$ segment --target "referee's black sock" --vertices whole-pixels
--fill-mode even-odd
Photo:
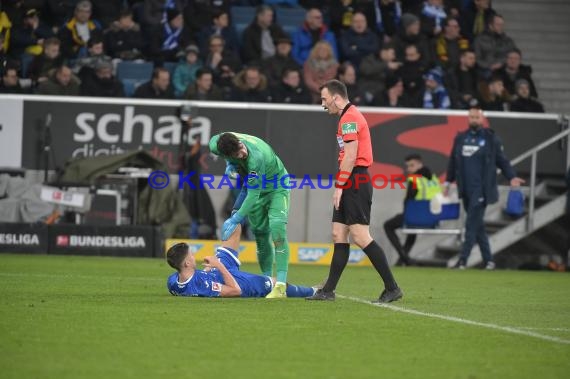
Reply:
[[[335,290],[338,282],[342,273],[348,262],[349,255],[350,251],[350,245],[347,243],[335,243],[334,248],[333,255],[328,278],[326,284],[322,287],[323,292],[330,292]]]
[[[393,276],[390,268],[385,254],[381,247],[373,240],[370,244],[363,249],[364,253],[368,256],[371,262],[377,271],[380,275],[384,283],[386,289],[390,291],[397,288],[397,285]]]

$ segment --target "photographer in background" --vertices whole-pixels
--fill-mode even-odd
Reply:
[[[189,178],[190,184],[185,184],[183,190],[184,200],[191,218],[191,227],[189,233],[190,238],[197,239],[217,239],[216,232],[216,220],[214,208],[208,193],[200,184],[200,176],[202,172],[202,168],[207,168],[205,161],[207,155],[202,150],[200,135],[196,136],[193,141],[190,141],[190,132],[192,127],[193,111],[191,104],[183,104],[180,109],[181,133],[179,152],[179,170],[184,172],[184,175],[192,174]]]

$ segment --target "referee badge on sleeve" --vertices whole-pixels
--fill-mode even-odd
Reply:
[[[357,123],[355,122],[346,122],[348,123],[344,123],[341,125],[342,135],[351,134],[357,133]]]

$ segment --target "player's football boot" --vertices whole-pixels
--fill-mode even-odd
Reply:
[[[272,290],[266,297],[267,298],[285,298],[287,297],[286,290],[286,284],[282,283],[277,283]]]
[[[315,294],[309,297],[306,297],[306,300],[315,300],[334,301],[335,299],[335,293],[334,291],[328,292],[323,291],[322,289],[318,289],[315,293]]]
[[[395,289],[390,291],[386,290],[383,291],[380,296],[378,300],[372,301],[372,303],[377,304],[384,303],[388,303],[399,300],[403,297],[403,293],[401,289],[399,287]]]

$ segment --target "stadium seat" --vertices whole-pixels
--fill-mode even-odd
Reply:
[[[299,27],[299,25],[282,25],[283,30],[288,34],[291,39],[293,39],[294,34]]]
[[[141,63],[137,63],[125,61],[121,61],[117,66],[116,75],[117,79],[123,81],[126,79],[132,79],[138,81],[146,81],[150,80],[152,74],[153,68],[153,63],[147,62]]]
[[[293,26],[296,28],[300,26],[304,22],[306,14],[306,10],[303,8],[287,8],[280,7],[276,8],[275,21],[284,28],[287,26]]]
[[[442,229],[438,228],[440,221],[449,220],[456,220],[460,218],[460,208],[459,203],[443,204],[441,214],[438,215],[431,213],[429,200],[409,200],[405,202],[404,213],[404,227],[401,231],[405,234],[452,234],[459,235],[463,232],[460,228],[450,229]]]
[[[240,48],[243,44],[243,34],[246,27],[250,24],[241,23],[239,24],[234,24],[240,46]]]
[[[233,6],[230,11],[231,19],[231,23],[237,26],[237,24],[244,24],[248,25],[252,22],[255,16],[256,9],[255,7],[241,6]]]
[[[124,79],[122,81],[124,92],[126,97],[132,97],[135,91],[138,86],[144,83],[149,80]]]
[[[34,58],[34,56],[29,54],[24,53],[21,57],[21,62],[20,76],[23,78],[27,78],[28,70],[30,64]]]
[[[169,71],[171,78],[172,79],[175,70],[178,64],[178,62],[165,62],[163,66],[163,67]]]

